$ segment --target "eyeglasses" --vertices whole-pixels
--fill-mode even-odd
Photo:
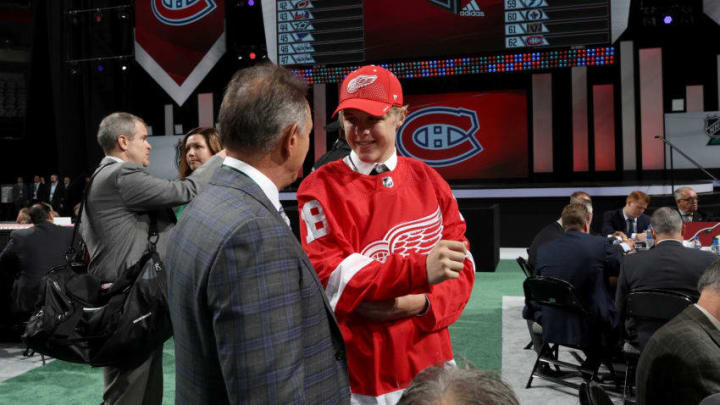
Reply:
[[[678,200],[679,201],[696,202],[698,201],[698,198],[696,197],[691,197],[687,198],[683,198]]]

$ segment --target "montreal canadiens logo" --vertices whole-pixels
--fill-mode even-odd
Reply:
[[[476,111],[463,108],[439,106],[422,108],[408,115],[397,136],[397,147],[400,154],[418,159],[433,167],[444,167],[458,164],[475,156],[483,151],[483,147],[476,138],[476,134],[480,127]]]
[[[177,26],[188,25],[203,18],[217,8],[217,6],[214,0],[150,0],[152,5],[152,10],[156,18],[167,25]]]

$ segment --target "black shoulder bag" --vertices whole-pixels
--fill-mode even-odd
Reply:
[[[155,247],[158,237],[156,216],[151,215],[147,249],[138,262],[121,272],[123,276],[108,286],[87,272],[87,264],[73,262],[74,245],[84,207],[93,179],[106,165],[96,171],[86,189],[75,226],[72,243],[66,255],[66,264],[52,268],[42,280],[36,310],[28,322],[22,338],[29,348],[61,360],[89,364],[96,367],[105,366],[116,366],[129,367],[140,364],[145,360],[172,335],[172,327],[169,315],[166,292],[166,272]]]

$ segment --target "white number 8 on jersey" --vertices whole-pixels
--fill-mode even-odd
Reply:
[[[317,200],[311,200],[304,204],[301,215],[307,229],[306,236],[306,243],[310,243],[316,239],[325,236],[329,233],[329,228],[327,220],[322,207]]]

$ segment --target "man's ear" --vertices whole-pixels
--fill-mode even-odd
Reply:
[[[288,159],[292,151],[297,147],[299,134],[299,128],[297,123],[293,123],[284,130],[281,141],[281,151],[283,159]]]
[[[126,135],[119,135],[117,139],[117,143],[121,151],[125,151],[128,149],[128,145],[129,139]]]
[[[396,125],[396,130],[398,130],[403,124],[407,116],[407,112],[408,108],[407,106],[402,106],[398,112],[397,110],[396,120],[397,118]]]

